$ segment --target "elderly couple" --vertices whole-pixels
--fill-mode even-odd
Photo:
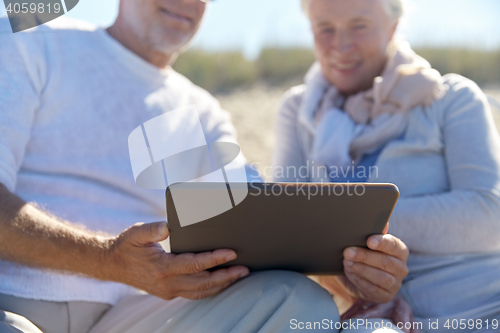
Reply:
[[[354,331],[371,332],[383,322],[408,323],[388,331],[432,331],[497,332],[500,311],[500,145],[485,96],[473,82],[458,75],[442,76],[405,43],[393,39],[403,8],[403,0],[304,0],[302,4],[313,30],[317,60],[305,78],[305,84],[288,90],[278,117],[274,167],[323,165],[327,167],[378,166],[377,178],[358,178],[353,181],[396,183],[402,195],[390,220],[391,234],[370,236],[367,248],[347,248],[344,253],[345,277],[322,276],[315,282],[298,273],[279,271],[252,273],[240,266],[212,271],[206,269],[234,259],[235,252],[223,248],[210,253],[175,255],[164,252],[158,244],[170,235],[165,223],[138,223],[164,220],[164,192],[144,190],[135,185],[128,156],[127,139],[132,130],[149,119],[180,107],[196,104],[208,142],[235,140],[235,132],[229,118],[213,97],[168,67],[197,31],[208,3],[198,0],[120,0],[117,21],[106,30],[64,19],[26,32],[0,34],[0,295],[0,332],[94,332],[285,332],[297,330],[339,331],[340,316],[331,294],[352,305],[342,319],[369,318],[367,327],[357,327]],[[300,177],[299,181],[343,181],[323,172],[312,177]],[[0,19],[0,29],[9,30],[7,19]],[[284,175],[275,181],[298,181]],[[182,136],[182,127],[172,129]]]

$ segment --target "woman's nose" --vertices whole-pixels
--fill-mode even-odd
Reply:
[[[338,31],[333,38],[332,45],[333,48],[336,52],[341,53],[348,53],[352,50],[353,46],[353,40],[350,35],[349,32],[345,31]]]

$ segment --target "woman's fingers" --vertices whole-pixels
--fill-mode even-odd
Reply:
[[[382,232],[383,236],[384,235],[388,234],[389,228],[389,221],[384,228],[384,230]]]
[[[368,266],[362,263],[354,263],[353,261],[352,265],[345,265],[345,274],[350,273],[354,274],[358,276],[364,280],[370,283],[373,287],[363,289],[363,293],[371,298],[373,296],[381,293],[380,289],[394,296],[400,288],[401,284],[401,280],[390,274],[384,271],[374,267]],[[353,283],[355,282],[350,279]],[[388,299],[389,301],[392,297]]]
[[[400,239],[389,234],[384,235],[374,235],[370,237],[367,241],[367,245],[370,249],[378,251],[397,258],[405,262],[408,258],[409,254],[409,251],[407,247]]]
[[[361,298],[375,303],[387,303],[393,298],[395,293],[392,293],[372,283],[372,282],[349,270],[344,270],[347,277],[357,288]]]
[[[390,301],[398,291],[404,278],[408,274],[408,270],[406,262],[409,254],[407,247],[402,241],[391,235],[374,235],[369,238],[367,242],[369,249],[354,247],[349,247],[344,250],[344,268],[346,275],[365,297],[363,298],[371,301],[384,303]]]
[[[351,247],[346,249],[344,252],[344,268],[361,264],[375,268],[388,273],[401,280],[408,274],[408,269],[405,261],[381,252],[371,250],[362,248],[355,248]]]

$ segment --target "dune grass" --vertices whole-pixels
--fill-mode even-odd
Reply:
[[[458,73],[474,81],[482,87],[500,85],[500,50],[493,50],[489,51],[463,48],[420,48],[415,51],[429,61],[433,67],[437,69],[441,74],[452,73]]]
[[[196,84],[206,89],[212,93],[228,93],[234,90],[251,87],[257,83],[272,86],[290,85],[300,83],[308,69],[314,61],[314,55],[312,50],[303,48],[283,48],[269,47],[264,49],[256,60],[248,61],[240,52],[222,52],[212,53],[196,49],[190,50],[179,56],[174,66],[175,69],[186,76]],[[480,50],[448,47],[446,48],[427,47],[416,49],[416,52],[428,60],[441,74],[452,73],[457,73],[469,78],[483,87],[494,86],[500,86],[500,50]]]

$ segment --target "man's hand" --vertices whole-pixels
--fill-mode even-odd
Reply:
[[[109,268],[110,279],[130,285],[167,300],[177,297],[192,299],[201,299],[217,294],[229,286],[236,280],[249,274],[249,270],[242,266],[235,266],[225,269],[221,269],[211,272],[206,270],[235,259],[237,254],[233,251],[221,249],[216,251],[196,254],[183,254],[177,255],[165,252],[158,243],[166,239],[169,235],[169,231],[165,222],[145,224],[137,224],[126,230],[117,237],[112,239],[108,258],[112,263]]]
[[[236,253],[231,250],[217,250],[209,253],[175,255],[165,252],[158,243],[170,236],[165,222],[146,224],[137,224],[115,237],[110,237],[94,233],[58,219],[45,213],[8,191],[6,187],[0,184],[0,258],[6,260],[33,267],[53,269],[86,276],[102,280],[116,281],[130,285],[165,299],[171,299],[178,296],[193,299],[203,298],[217,293],[229,286],[232,282],[248,274],[247,267],[237,266],[210,272],[205,270],[236,258]]]
[[[344,271],[346,276],[327,276],[319,277],[319,283],[333,293],[351,302],[360,299],[376,303],[386,303],[392,300],[400,288],[403,280],[409,272],[406,264],[409,253],[408,249],[402,241],[392,235],[387,234],[383,235],[373,235],[367,241],[367,245],[369,249],[354,247],[344,249]]]

